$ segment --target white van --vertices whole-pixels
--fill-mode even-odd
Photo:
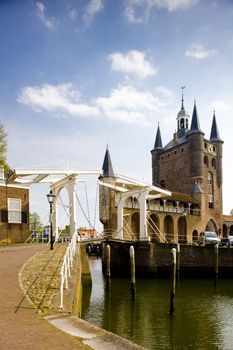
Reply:
[[[220,239],[217,235],[217,233],[213,231],[205,231],[200,233],[199,241],[199,245],[204,245],[202,246],[209,245],[214,245],[219,244],[221,240]]]

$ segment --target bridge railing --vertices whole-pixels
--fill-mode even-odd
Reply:
[[[64,256],[63,261],[60,272],[61,277],[60,288],[60,308],[63,309],[63,294],[64,288],[68,290],[68,279],[71,275],[71,269],[73,266],[73,259],[76,253],[76,246],[77,236],[76,231],[73,235],[71,240],[68,245]]]

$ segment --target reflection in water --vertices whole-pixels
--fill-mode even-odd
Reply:
[[[213,280],[180,280],[176,290],[175,312],[173,318],[169,316],[170,281],[165,279],[137,279],[136,284],[137,291],[135,302],[131,301],[130,283],[129,279],[112,278],[110,288],[106,292],[102,272],[101,259],[90,258],[90,264],[93,281],[89,308],[83,306],[83,318],[104,328],[122,336],[149,349],[206,349],[213,349],[228,350],[233,349],[232,340],[233,318],[233,284],[231,280],[220,280],[216,291]]]

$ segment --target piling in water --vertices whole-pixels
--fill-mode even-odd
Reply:
[[[218,244],[216,244],[214,249],[215,253],[215,285],[219,284],[218,283],[218,275],[219,259],[219,248]]]
[[[177,255],[176,270],[176,277],[177,281],[179,280],[180,268],[180,245],[181,244],[177,243]]]
[[[109,243],[106,247],[106,288],[109,289],[110,283],[111,272],[110,265],[110,247]]]
[[[131,294],[132,300],[135,300],[136,288],[135,270],[135,258],[134,247],[132,246],[130,246],[130,262],[131,278]]]
[[[175,308],[175,300],[176,282],[176,249],[174,248],[171,249],[172,255],[171,273],[171,283],[170,300],[170,315],[173,315]]]

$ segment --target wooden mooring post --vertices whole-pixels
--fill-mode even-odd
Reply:
[[[135,270],[135,256],[134,247],[132,246],[130,246],[130,263],[131,279],[131,294],[132,300],[135,300],[136,288]]]
[[[179,280],[180,270],[180,245],[181,244],[177,243],[177,256],[176,271],[177,274],[176,275],[177,282]]]
[[[217,286],[218,282],[218,277],[219,261],[219,247],[217,243],[214,248],[215,256],[215,286]]]
[[[171,249],[172,255],[171,273],[171,282],[170,299],[170,315],[172,316],[174,312],[175,308],[175,301],[176,283],[176,249],[174,248]]]
[[[110,283],[111,272],[110,263],[111,262],[110,259],[110,254],[111,254],[110,250],[110,246],[109,243],[106,247],[106,288],[109,289]]]

